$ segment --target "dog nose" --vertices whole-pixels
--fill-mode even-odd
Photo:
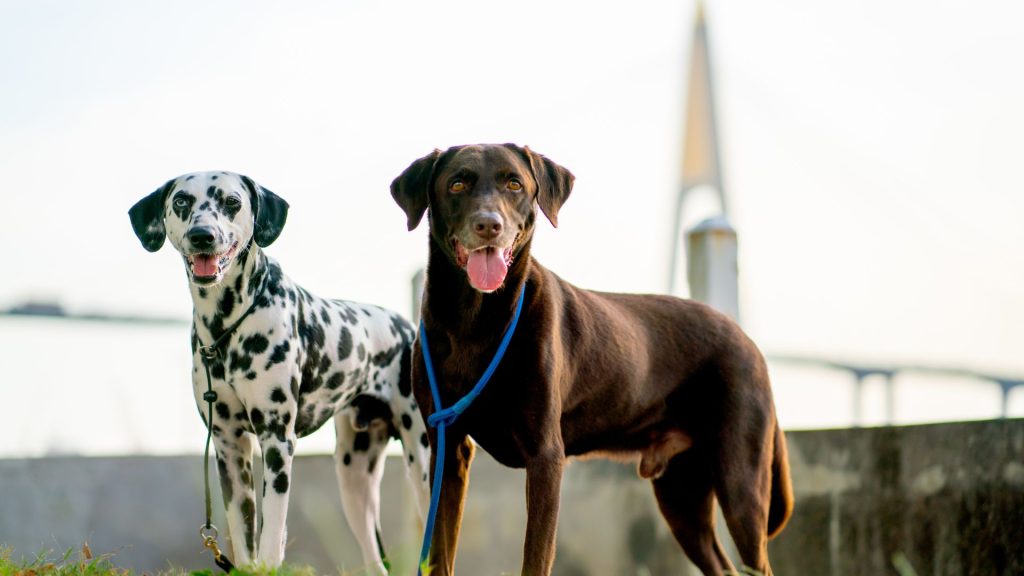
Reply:
[[[501,233],[503,226],[501,216],[495,212],[480,212],[472,220],[473,231],[480,237],[484,239],[489,240],[496,238]]]
[[[212,247],[214,243],[214,235],[212,230],[208,228],[192,228],[187,234],[187,238],[194,249],[207,249]]]

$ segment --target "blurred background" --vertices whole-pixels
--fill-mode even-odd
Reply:
[[[147,254],[132,233],[126,211],[136,201],[180,173],[221,168],[247,174],[292,204],[284,234],[267,250],[293,279],[318,295],[373,302],[412,316],[412,278],[426,260],[426,226],[409,233],[387,186],[410,162],[436,148],[475,142],[513,142],[528,146],[572,170],[577,182],[554,230],[541,219],[533,254],[544,264],[581,288],[687,295],[685,232],[708,217],[725,214],[736,235],[736,315],[769,358],[779,418],[787,430],[989,419],[1024,416],[1024,239],[1021,159],[1024,155],[1024,76],[1019,74],[1024,6],[1011,2],[838,2],[655,1],[629,4],[581,2],[155,2],[0,2],[0,172],[5,270],[0,273],[1,458],[199,454],[204,434],[189,388],[189,294],[180,259],[171,248]],[[334,434],[327,428],[300,443],[299,454],[330,453]]]

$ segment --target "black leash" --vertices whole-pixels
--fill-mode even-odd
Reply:
[[[209,479],[209,451],[212,438],[214,403],[218,400],[218,395],[212,388],[212,379],[210,371],[210,364],[219,357],[221,348],[241,324],[257,307],[259,301],[258,296],[263,293],[262,287],[254,296],[253,302],[248,309],[209,346],[204,346],[197,333],[196,338],[199,345],[198,352],[202,358],[207,380],[207,390],[203,395],[203,399],[208,405],[208,413],[207,420],[208,432],[205,445],[204,458],[205,511],[206,517],[205,523],[200,527],[200,535],[203,540],[203,546],[213,553],[215,563],[226,573],[230,573],[234,566],[230,559],[222,552],[217,543],[218,530],[212,523],[212,503]],[[264,272],[264,285],[268,273]]]

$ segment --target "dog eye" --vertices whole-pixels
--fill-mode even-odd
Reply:
[[[183,197],[175,198],[173,203],[174,207],[180,209],[184,209],[189,206],[189,202],[187,198]]]
[[[461,180],[454,180],[449,187],[450,192],[455,193],[460,193],[465,191],[467,187],[465,183]]]
[[[231,207],[237,207],[241,205],[241,201],[238,197],[230,196],[225,199],[226,206]]]
[[[513,178],[508,181],[507,186],[509,190],[516,191],[520,191],[523,187],[521,182],[517,178]]]

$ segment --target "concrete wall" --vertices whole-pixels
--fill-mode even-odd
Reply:
[[[797,512],[783,534],[769,546],[773,565],[780,574],[808,574],[855,575],[894,574],[892,559],[898,552],[906,556],[918,575],[1024,575],[1024,419],[912,426],[789,433]]]
[[[777,574],[894,574],[892,555],[902,552],[920,574],[1024,574],[1024,420],[1013,420],[893,428],[796,432],[788,434],[798,509],[788,528],[769,546]],[[94,552],[115,552],[120,566],[152,571],[172,564],[191,569],[213,567],[209,556],[201,551],[198,531],[203,515],[200,457],[189,457],[67,458],[0,461],[0,543],[13,547],[16,555],[31,555],[46,547],[59,551],[87,540]],[[648,483],[639,480],[631,467],[600,461],[574,462],[565,474],[556,573],[564,576],[693,574],[658,513]],[[519,566],[525,524],[524,473],[499,467],[480,450],[473,471],[457,568],[463,575],[515,573]],[[336,573],[339,568],[359,574],[360,557],[342,515],[330,457],[297,457],[289,527],[289,562],[313,565],[320,573]],[[399,461],[389,461],[384,480],[384,538],[399,570],[413,565],[421,537]],[[216,524],[224,527],[218,503]]]

